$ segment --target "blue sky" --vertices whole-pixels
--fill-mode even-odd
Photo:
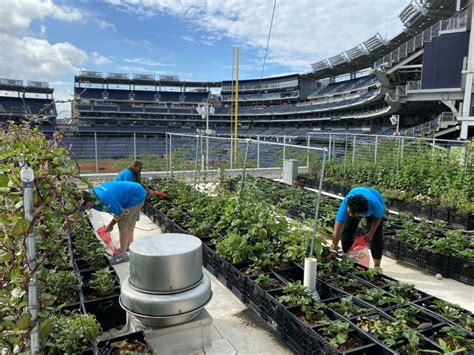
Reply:
[[[2,0],[0,12],[0,77],[5,78],[49,81],[55,89],[55,98],[66,99],[71,97],[73,76],[82,69],[106,72],[145,73],[175,75],[186,80],[227,80],[231,79],[232,46],[241,47],[240,79],[260,78],[273,4],[273,0],[43,0]],[[390,39],[403,29],[397,14],[409,3],[403,0],[277,0],[274,22],[264,76],[311,71],[311,63],[351,48],[378,32]]]

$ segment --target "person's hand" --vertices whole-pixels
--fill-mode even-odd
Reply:
[[[109,224],[105,230],[107,232],[112,232],[113,230],[113,225]]]
[[[64,230],[68,230],[70,229],[70,225],[69,221],[66,220],[62,225],[62,229]]]
[[[371,242],[372,238],[373,238],[373,234],[369,233],[368,232],[365,236],[366,243],[367,242]]]

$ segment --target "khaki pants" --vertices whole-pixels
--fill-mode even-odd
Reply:
[[[144,200],[143,202],[136,206],[132,207],[128,209],[128,213],[125,217],[120,219],[118,222],[118,226],[119,230],[121,230],[125,228],[134,228],[140,216],[140,211],[144,204]]]

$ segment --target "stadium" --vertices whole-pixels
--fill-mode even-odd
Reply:
[[[311,354],[363,354],[474,353],[474,236],[474,89],[474,4],[467,0],[410,0],[398,16],[404,30],[390,39],[378,33],[322,60],[308,64],[308,71],[240,80],[237,47],[231,75],[218,81],[185,80],[176,75],[78,69],[72,80],[72,99],[55,100],[54,84],[25,78],[0,78],[0,161],[1,225],[5,235],[0,238],[1,329],[0,346],[2,353],[28,352],[97,354],[130,351],[172,354],[240,353]],[[116,217],[111,204],[96,208],[106,196],[94,190],[120,175],[127,170],[144,192],[132,228],[120,222],[137,206],[121,206]],[[378,192],[382,204],[377,213],[368,192],[361,193],[363,202],[351,200],[357,187]],[[350,220],[355,222],[350,243],[344,240]],[[70,117],[59,113],[59,105],[70,105]],[[123,231],[131,230],[131,238],[124,250]],[[366,232],[358,223],[366,216]]]

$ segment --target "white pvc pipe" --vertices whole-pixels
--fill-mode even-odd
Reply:
[[[317,264],[317,259],[312,257],[307,257],[304,261],[304,286],[308,288],[311,292],[312,291],[316,290]]]

